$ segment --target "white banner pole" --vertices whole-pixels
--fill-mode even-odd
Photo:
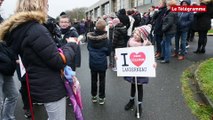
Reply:
[[[139,112],[139,108],[138,101],[139,103],[138,98],[138,90],[137,81],[137,77],[135,77],[135,89],[136,99],[137,103],[136,101],[137,112],[137,116],[136,114],[137,118],[140,118]]]

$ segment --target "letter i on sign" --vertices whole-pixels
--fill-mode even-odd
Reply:
[[[126,62],[126,55],[129,55],[127,53],[123,53],[120,55],[122,55],[124,60],[124,64],[121,66],[129,66]]]

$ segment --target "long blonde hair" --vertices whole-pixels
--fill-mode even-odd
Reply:
[[[48,8],[48,0],[18,0],[17,3],[17,4],[16,8],[15,13],[22,12],[28,12],[35,11],[44,12],[42,13],[47,14]]]

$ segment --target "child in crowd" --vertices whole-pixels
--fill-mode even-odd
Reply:
[[[150,34],[151,28],[149,25],[143,25],[143,26],[135,28],[134,33],[133,31],[133,35],[129,40],[127,46],[128,47],[132,47],[147,46],[152,45],[150,41],[148,39],[148,35]],[[147,77],[137,77],[138,97],[139,114],[141,117],[142,111],[142,107],[143,91],[143,84],[147,84],[149,80],[149,78]],[[125,110],[129,110],[134,108],[133,107],[135,103],[135,95],[136,91],[135,86],[135,78],[133,77],[124,77],[124,79],[131,83],[131,84],[130,101],[125,106]],[[156,63],[155,62],[153,66],[156,67]],[[137,112],[137,110],[135,113],[136,116]]]
[[[81,56],[80,43],[78,39],[79,35],[74,27],[71,27],[71,22],[69,17],[65,14],[59,17],[59,25],[61,32],[61,36],[62,40],[60,42],[62,46],[63,46],[68,43],[70,44],[73,49],[75,53],[75,55],[71,65],[68,65],[73,69],[71,70],[76,71],[76,67],[80,67],[81,63]]]
[[[63,45],[67,43],[67,40],[66,39],[70,37],[78,38],[79,36],[78,32],[77,31],[73,26],[72,28],[71,22],[69,17],[65,14],[65,15],[60,16],[59,19],[59,25],[61,32],[62,36],[61,34],[62,38],[62,42],[61,40],[62,44]]]
[[[96,30],[87,34],[88,41],[89,59],[89,65],[91,72],[91,86],[92,102],[95,103],[97,102],[97,89],[98,77],[99,79],[99,104],[102,105],[105,103],[105,78],[107,67],[107,56],[109,56],[110,52],[110,48],[108,39],[107,38],[107,34],[105,30],[106,24],[106,22],[105,21],[100,19],[96,23]]]
[[[127,46],[127,30],[126,26],[123,25],[118,18],[114,18],[113,21],[114,28],[113,33],[112,49],[112,53],[114,57],[115,51],[115,49],[118,48],[123,48]],[[113,68],[112,69],[113,71],[117,71],[115,60],[113,60],[112,65]]]

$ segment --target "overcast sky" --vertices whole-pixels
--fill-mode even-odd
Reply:
[[[55,17],[59,15],[62,11],[70,10],[74,8],[81,7],[88,7],[94,4],[98,1],[100,0],[49,0],[49,14],[50,16]],[[2,16],[6,18],[7,17],[11,14],[12,14],[15,8],[16,4],[16,1],[18,0],[4,0],[3,4],[1,8],[1,14],[3,14]]]

